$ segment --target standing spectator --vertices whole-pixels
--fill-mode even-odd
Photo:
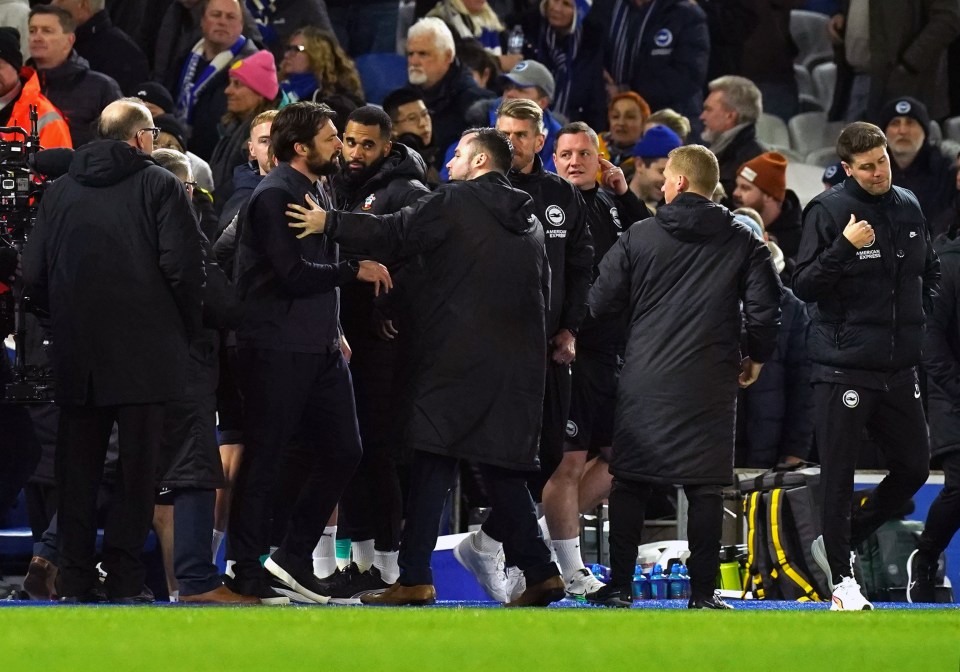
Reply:
[[[282,88],[290,102],[305,100],[326,104],[334,110],[338,116],[345,118],[365,101],[359,74],[354,63],[340,47],[332,33],[318,28],[308,26],[294,32],[290,37],[279,69]]]
[[[836,85],[829,117],[834,120],[876,119],[884,102],[896,97],[911,96],[923,102],[933,118],[940,119],[948,115],[947,48],[960,33],[960,5],[954,0],[917,0],[913,2],[874,2],[866,0],[848,0],[842,4],[842,11],[831,18],[829,29],[833,42],[837,72]]]
[[[91,70],[88,63],[73,50],[76,26],[70,13],[61,8],[48,5],[38,5],[32,9],[30,17],[30,44],[31,62],[36,69],[43,94],[61,111],[69,125],[73,146],[78,148],[95,137],[94,124],[106,105],[122,96],[121,90],[115,81],[108,76]]]
[[[591,10],[600,24],[607,27],[605,61],[607,82],[612,91],[635,91],[646,99],[652,109],[671,107],[692,119],[701,109],[703,89],[707,79],[707,64],[710,54],[710,45],[705,13],[695,3],[684,0],[597,0]]]
[[[225,88],[228,81],[228,71],[236,62],[253,54],[258,50],[255,44],[241,33],[243,26],[241,9],[238,0],[208,0],[201,19],[202,39],[198,41],[180,62],[175,83],[166,85],[176,101],[176,115],[191,128],[191,150],[205,160],[210,160],[219,137],[218,125],[226,110]]]
[[[653,214],[662,203],[662,188],[665,181],[664,173],[669,153],[683,144],[678,135],[665,126],[656,126],[646,131],[634,148],[634,174],[629,184],[631,190],[646,206]]]
[[[0,110],[0,126],[20,126],[29,133],[31,131],[30,106],[37,106],[38,130],[41,147],[45,149],[60,147],[72,147],[69,127],[60,112],[41,92],[39,80],[36,74],[31,68],[23,66],[23,60],[19,48],[19,37],[15,28],[7,27],[0,27],[0,99],[6,102]],[[14,140],[21,141],[25,138],[21,135],[12,133],[4,133],[1,138],[6,141]]]
[[[602,135],[611,163],[621,168],[629,181],[633,174],[633,149],[643,134],[645,123],[651,112],[650,107],[643,97],[632,91],[628,91],[614,94],[608,108],[608,131]]]
[[[61,414],[56,456],[57,487],[59,492],[60,594],[66,602],[143,601],[144,569],[140,557],[152,518],[154,490],[166,403],[181,393],[185,382],[188,337],[200,329],[204,276],[201,240],[185,190],[178,179],[150,159],[155,131],[149,111],[140,103],[127,98],[113,103],[102,112],[99,129],[102,139],[76,152],[68,174],[52,183],[41,203],[36,226],[24,256],[24,279],[35,298],[51,312],[56,395]],[[120,447],[117,488],[107,517],[102,561],[110,570],[101,593],[94,561],[96,535],[95,506],[110,430],[115,422],[119,425]],[[93,343],[108,355],[93,355]]]
[[[438,18],[425,18],[420,20],[409,29],[407,43],[408,71],[409,83],[421,96],[430,111],[434,136],[434,144],[440,148],[446,148],[455,142],[465,128],[465,114],[472,104],[481,99],[494,97],[492,93],[479,87],[468,70],[457,60],[454,40],[449,28]],[[439,171],[443,158],[441,154],[434,165]]]
[[[395,53],[399,47],[397,40],[399,7],[399,3],[394,0],[326,0],[329,17],[342,48],[354,58],[370,53]]]
[[[721,74],[737,74],[752,80],[761,91],[766,111],[787,121],[800,111],[798,86],[793,67],[795,55],[799,52],[790,32],[790,15],[792,10],[801,8],[805,0],[749,0],[746,4],[755,17],[754,27],[745,33],[735,29],[731,32],[732,38],[741,42],[742,53],[735,69]],[[724,5],[731,0],[723,0]]]
[[[761,92],[751,81],[739,76],[724,76],[709,82],[709,92],[699,117],[703,125],[702,137],[716,156],[720,167],[720,183],[727,195],[732,195],[735,186],[736,172],[742,164],[767,150],[757,139],[756,123],[763,111]]]
[[[614,479],[609,499],[610,515],[611,582],[587,597],[588,601],[611,606],[629,606],[632,574],[643,527],[646,504],[656,484],[681,484],[689,502],[688,524],[691,589],[689,609],[730,609],[714,592],[723,519],[722,487],[732,481],[737,387],[752,385],[774,349],[780,321],[780,288],[767,246],[746,227],[734,222],[731,212],[709,201],[720,177],[716,158],[703,146],[693,145],[672,150],[665,171],[665,205],[651,218],[628,229],[604,258],[588,299],[592,316],[627,313],[629,322],[625,363],[619,379],[611,469]],[[745,356],[740,353],[741,305],[745,318],[747,337]]]
[[[848,177],[843,183],[815,197],[805,210],[801,243],[793,284],[796,296],[810,305],[811,323],[808,344],[813,367],[815,437],[821,463],[822,535],[812,545],[813,556],[827,577],[833,594],[831,610],[872,610],[853,574],[853,550],[905,503],[925,481],[928,473],[929,445],[917,369],[921,358],[925,315],[929,315],[941,273],[921,209],[912,192],[893,185],[886,139],[878,126],[856,121],[841,132],[836,148]],[[869,428],[883,451],[890,472],[875,489],[853,500],[853,483],[860,440],[864,428]]]
[[[110,17],[104,7],[104,0],[52,0],[51,5],[65,9],[70,13],[76,24],[76,41],[74,47],[77,53],[87,60],[91,69],[109,76],[114,79],[124,92],[148,79],[149,69],[146,57],[138,45],[124,32],[112,24]]]

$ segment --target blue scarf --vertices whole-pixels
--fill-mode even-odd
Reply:
[[[318,88],[318,83],[314,74],[310,72],[290,74],[280,85],[281,89],[286,93],[291,102],[306,100],[311,100],[312,95]]]

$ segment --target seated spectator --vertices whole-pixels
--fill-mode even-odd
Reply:
[[[465,68],[469,69],[479,87],[495,92],[501,91],[497,86],[498,78],[502,72],[499,60],[495,57],[474,39],[467,39],[457,42],[457,51],[458,57]]]
[[[256,23],[264,46],[273,53],[275,60],[282,59],[290,37],[294,31],[306,27],[313,27],[329,32],[333,30],[324,0],[245,0],[245,6]]]
[[[787,270],[781,274],[784,283],[788,284],[799,248],[802,226],[801,216],[802,210],[798,197],[793,191],[786,188],[786,178],[787,158],[777,152],[766,152],[741,165],[737,173],[732,197],[735,206],[752,208],[760,214],[764,228],[770,239],[774,240],[787,259]]]
[[[95,124],[105,106],[123,96],[117,82],[108,76],[90,69],[89,64],[73,50],[76,26],[71,14],[64,9],[48,5],[38,5],[31,10],[30,20],[30,62],[36,69],[43,94],[60,110],[67,122],[74,149],[95,138]]]
[[[364,95],[359,74],[354,63],[340,47],[332,33],[312,26],[308,26],[294,32],[289,39],[280,67],[281,88],[290,102],[305,100],[326,104],[337,112],[337,119],[344,119],[355,109],[364,104]]]
[[[407,40],[408,78],[411,86],[418,92],[430,111],[435,145],[444,149],[459,139],[462,131],[466,129],[465,114],[472,104],[481,99],[494,97],[492,93],[479,87],[467,69],[457,60],[454,40],[449,28],[438,18],[422,18],[409,29]],[[438,153],[438,161],[444,157]]]
[[[670,107],[693,119],[700,111],[710,52],[709,34],[704,12],[696,3],[685,0],[630,1],[622,0],[596,0],[591,11],[599,23],[607,28],[605,46],[605,65],[610,89],[615,92],[635,91],[644,97],[653,109]]]
[[[67,10],[76,22],[76,41],[74,47],[77,53],[87,60],[92,70],[108,75],[114,79],[124,92],[149,78],[149,64],[143,52],[130,36],[112,24],[111,19],[105,8],[105,0],[52,0],[51,4]]]
[[[763,111],[761,94],[758,88],[746,78],[735,76],[724,76],[711,81],[708,86],[710,92],[704,103],[700,119],[703,124],[702,137],[718,159],[720,170],[720,182],[728,195],[734,192],[736,173],[742,164],[767,150],[756,138],[756,123]]]
[[[210,160],[219,136],[218,127],[221,118],[226,112],[225,88],[228,82],[228,70],[238,61],[258,51],[256,45],[242,34],[243,16],[238,0],[208,0],[201,21],[202,37],[180,61],[179,76],[175,87],[169,88],[176,102],[175,115],[191,128],[191,150],[203,159]]]
[[[526,38],[523,58],[535,60],[543,64],[553,73],[556,83],[556,92],[552,105],[553,110],[570,121],[582,121],[596,129],[603,128],[607,121],[605,101],[607,97],[603,78],[604,61],[603,56],[604,27],[589,12],[590,4],[581,0],[544,0],[521,17],[520,24]]]
[[[642,136],[645,123],[651,108],[643,97],[632,91],[626,91],[613,96],[608,107],[609,130],[601,135],[609,153],[611,162],[622,169],[627,180],[631,180],[633,169],[633,149]]]
[[[891,160],[892,181],[895,185],[909,189],[915,194],[927,221],[932,223],[944,210],[949,209],[953,196],[956,169],[951,159],[943,155],[938,146],[928,142],[928,132],[930,121],[926,106],[915,98],[902,97],[887,102],[881,111],[878,125],[883,129],[888,141],[888,148]]]
[[[476,39],[482,46],[493,54],[498,56],[503,53],[501,45],[503,33],[505,29],[498,16],[489,6],[487,0],[440,0],[425,16],[439,18],[445,22],[455,34],[461,38]]]
[[[630,190],[646,205],[651,212],[655,213],[657,208],[664,200],[661,190],[665,182],[664,172],[669,152],[683,144],[679,136],[665,126],[654,126],[645,133],[634,149],[634,173],[629,185]]]
[[[402,88],[388,94],[383,101],[383,108],[393,122],[392,139],[398,141],[421,154],[428,165],[427,181],[434,188],[439,182],[438,171],[432,167],[438,160],[434,157],[438,150],[433,143],[432,119],[426,106],[419,93],[411,88]]]
[[[232,195],[234,169],[245,164],[249,159],[249,145],[250,121],[260,113],[270,109],[275,109],[278,103],[279,87],[274,59],[269,51],[263,50],[237,63],[229,69],[229,81],[226,88],[227,111],[222,120],[223,133],[213,152],[211,164],[217,189],[218,208]]]
[[[70,148],[72,144],[69,127],[58,109],[42,94],[37,74],[30,68],[23,66],[23,58],[20,49],[20,38],[16,28],[8,27],[0,27],[0,100],[4,103],[0,111],[0,126],[19,126],[31,132],[30,107],[36,105],[38,118],[38,131],[41,147],[45,149],[61,147]],[[0,136],[5,141],[22,141],[24,136],[14,133],[5,133]]]
[[[644,125],[644,133],[654,126],[665,126],[678,135],[683,143],[686,143],[691,131],[691,125],[689,119],[670,108],[665,108],[652,113],[648,116]]]

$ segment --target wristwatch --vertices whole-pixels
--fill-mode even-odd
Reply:
[[[355,259],[347,259],[345,262],[349,268],[353,271],[355,275],[358,275],[360,268],[359,261]]]

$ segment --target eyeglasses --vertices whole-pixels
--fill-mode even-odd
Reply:
[[[428,109],[425,109],[418,113],[413,113],[397,119],[394,123],[407,123],[414,124],[430,118],[430,113]]]
[[[303,45],[290,44],[285,48],[285,53],[300,53],[305,51],[305,46]]]
[[[144,128],[137,131],[137,135],[146,132],[150,132],[154,141],[158,139],[161,129],[159,128],[154,127],[150,128]]]

